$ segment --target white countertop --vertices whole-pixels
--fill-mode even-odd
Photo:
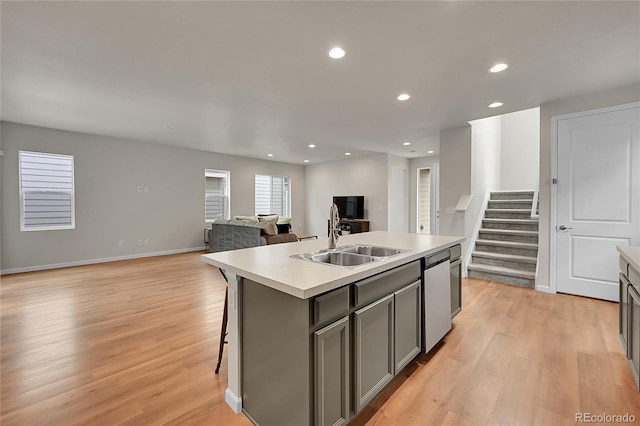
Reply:
[[[313,262],[289,257],[293,255],[311,252],[328,247],[328,238],[322,238],[297,242],[271,245],[201,255],[204,262],[299,298],[306,299],[376,274],[454,245],[464,241],[464,237],[429,235],[377,231],[349,235],[340,237],[337,247],[353,244],[365,244],[400,249],[407,249],[407,252],[351,269]]]
[[[618,251],[629,263],[636,271],[640,272],[640,247],[616,246]]]

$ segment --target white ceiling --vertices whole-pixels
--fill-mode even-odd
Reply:
[[[314,163],[344,158],[345,150],[359,156],[382,151],[404,157],[425,156],[428,150],[438,151],[440,129],[464,125],[469,120],[535,107],[544,102],[640,82],[640,2],[590,2],[568,1],[544,2],[361,2],[55,2],[1,2],[2,120],[266,159],[302,164],[304,158]],[[348,51],[342,60],[329,59],[327,51],[336,44]],[[508,71],[489,75],[488,68],[499,61],[509,63]],[[406,103],[395,100],[402,91],[412,95]],[[492,110],[486,106],[499,99],[505,105]]]

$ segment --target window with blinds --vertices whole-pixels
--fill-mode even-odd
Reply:
[[[75,225],[74,198],[74,156],[54,154],[19,151],[19,163],[20,215],[21,231],[65,229],[73,229]]]
[[[205,169],[205,221],[210,222],[216,219],[221,218],[229,219],[229,183],[230,171],[225,171]]]
[[[283,217],[290,217],[290,179],[287,177],[282,177],[263,175],[255,175],[255,214],[277,214]]]

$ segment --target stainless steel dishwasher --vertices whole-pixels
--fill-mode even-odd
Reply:
[[[424,283],[425,331],[425,353],[430,351],[446,334],[451,328],[451,300],[450,267],[449,263],[450,255],[449,249],[425,257]]]

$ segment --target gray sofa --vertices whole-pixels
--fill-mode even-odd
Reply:
[[[287,233],[272,235],[265,234],[265,224],[243,221],[219,219],[213,223],[209,233],[209,252],[218,252],[265,245],[298,241],[296,234]]]

